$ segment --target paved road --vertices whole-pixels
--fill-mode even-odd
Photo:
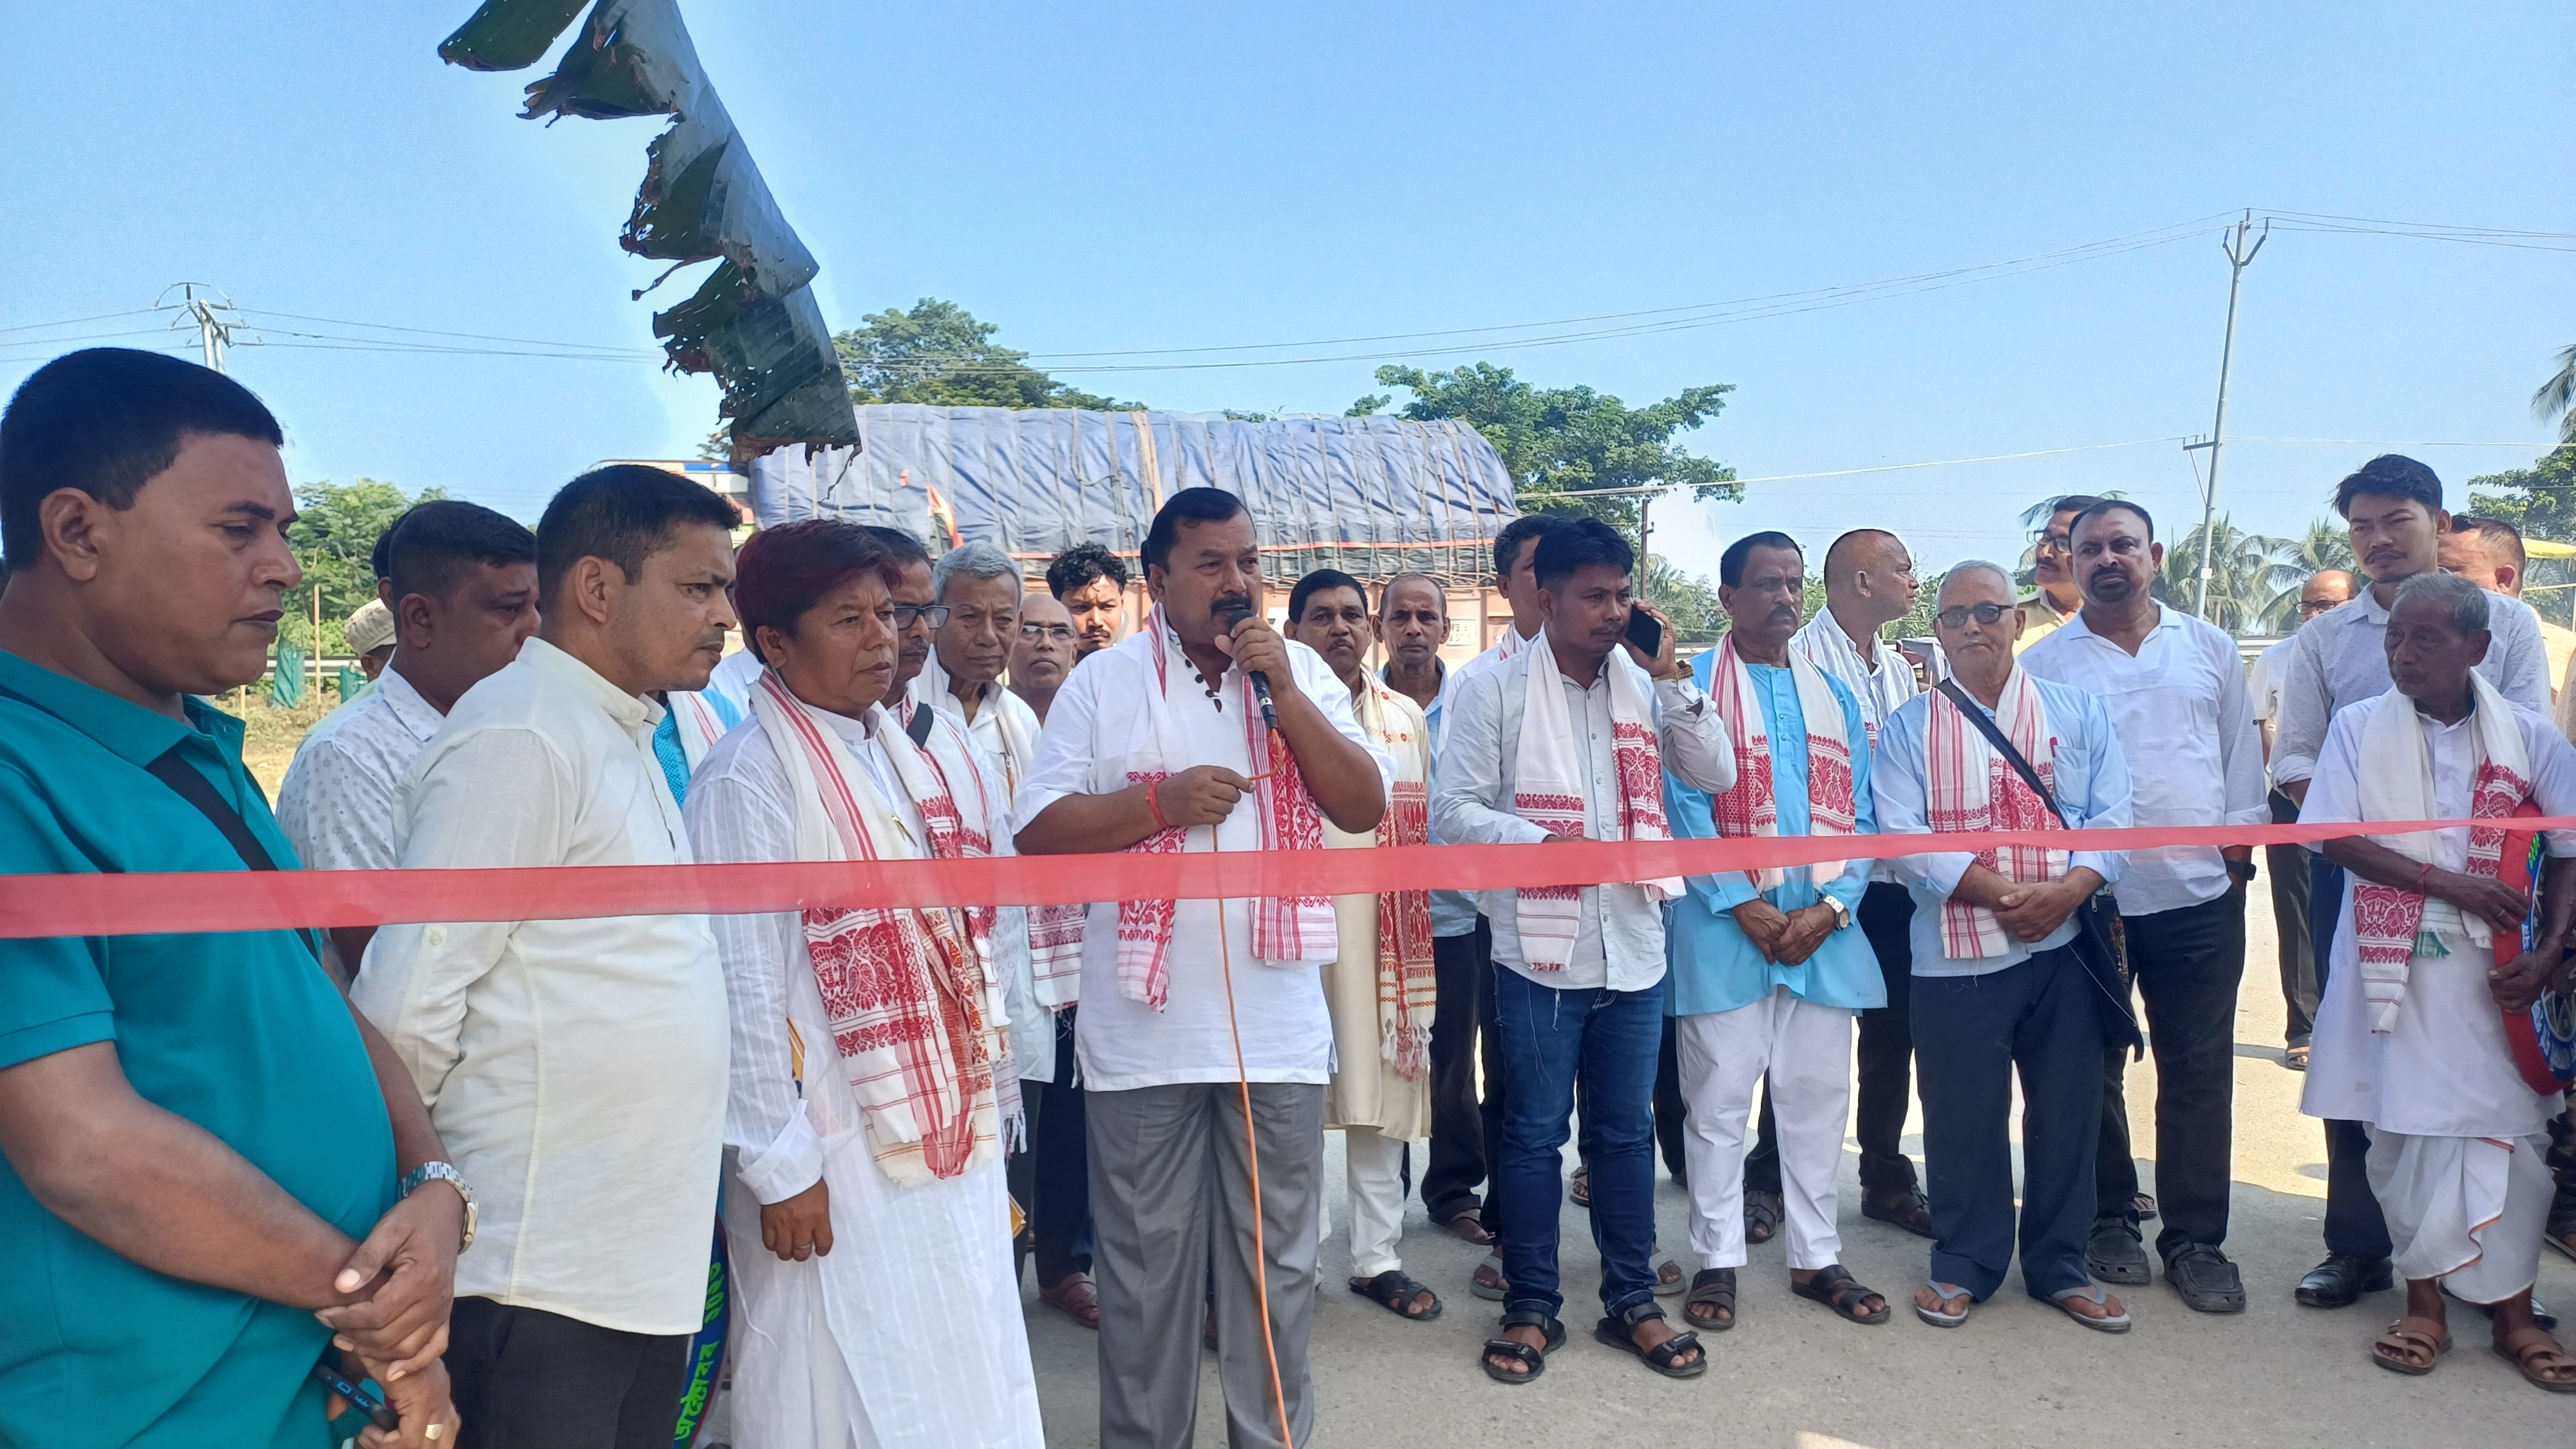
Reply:
[[[1448,1310],[1436,1323],[1410,1324],[1343,1290],[1349,1272],[1338,1134],[1328,1134],[1335,1232],[1326,1245],[1314,1354],[1321,1409],[1316,1444],[1421,1448],[1668,1443],[1892,1449],[2030,1444],[2464,1446],[2576,1446],[2576,1396],[2541,1393],[2486,1349],[2484,1321],[2468,1310],[2453,1315],[2459,1345],[2428,1378],[2403,1378],[2367,1363],[2365,1345],[2397,1312],[2403,1295],[2384,1293],[2338,1313],[2298,1308],[2290,1288],[2318,1258],[2324,1170],[2318,1125],[2295,1112],[2300,1077],[2280,1066],[2282,1016],[2266,885],[2256,882],[2238,1030],[2236,1172],[2231,1253],[2245,1268],[2251,1307],[2233,1318],[2194,1315],[2160,1282],[2127,1294],[2136,1329],[2119,1338],[2088,1331],[2023,1296],[2015,1277],[1959,1331],[1933,1331],[1903,1307],[1926,1268],[1924,1241],[1861,1217],[1848,1147],[1843,1189],[1844,1262],[1899,1305],[1887,1326],[1858,1328],[1787,1292],[1782,1240],[1753,1248],[1737,1330],[1711,1338],[1712,1370],[1697,1381],[1667,1382],[1588,1337],[1598,1300],[1569,1303],[1571,1341],[1539,1384],[1513,1388],[1489,1383],[1475,1363],[1496,1311],[1464,1290],[1481,1251],[1430,1228],[1414,1202],[1404,1243],[1408,1269],[1443,1294]],[[1093,1336],[1033,1300],[1028,1319],[1051,1445],[1065,1449],[1097,1442]],[[1580,1208],[1565,1216],[1567,1283],[1597,1284],[1597,1263]],[[2133,1064],[2127,1087],[2138,1149],[2152,1152],[2153,1066]],[[2576,1311],[2576,1264],[2549,1254],[2538,1286],[2542,1299]],[[1660,1180],[1656,1210],[1665,1243],[1686,1249],[1686,1197]],[[1223,1444],[1224,1416],[1209,1357],[1197,1443]]]

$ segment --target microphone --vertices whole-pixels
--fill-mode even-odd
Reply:
[[[1247,676],[1266,726],[1271,731],[1276,732],[1279,727],[1269,682],[1265,671],[1249,671]],[[1241,623],[1254,615],[1249,607],[1239,605],[1219,610],[1215,619],[1229,637]]]

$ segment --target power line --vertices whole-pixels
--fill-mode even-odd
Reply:
[[[0,335],[21,332],[47,330],[93,322],[157,313],[168,309],[160,307],[154,307],[95,315],[52,322],[0,327]]]

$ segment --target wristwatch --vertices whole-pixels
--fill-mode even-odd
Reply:
[[[1839,899],[1829,895],[1825,895],[1820,898],[1822,903],[1831,909],[1836,919],[1835,929],[1839,930],[1849,926],[1852,922],[1852,917],[1848,909]]]
[[[2250,861],[2241,861],[2230,859],[2223,861],[2227,872],[2236,882],[2249,884],[2253,881],[2257,873],[2255,865]]]
[[[434,1180],[447,1182],[458,1192],[464,1203],[465,1210],[461,1237],[458,1249],[460,1254],[471,1246],[477,1235],[478,1211],[474,1197],[461,1175],[451,1164],[441,1161],[422,1163],[403,1178],[399,1186],[399,1197],[405,1199],[427,1182]]]

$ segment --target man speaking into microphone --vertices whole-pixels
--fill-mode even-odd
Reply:
[[[1090,906],[1076,1052],[1087,1097],[1099,1301],[1100,1441],[1107,1449],[1182,1449],[1194,1433],[1202,1298],[1211,1277],[1230,1444],[1280,1446],[1282,1408],[1293,1443],[1307,1442],[1315,1419],[1307,1350],[1316,1293],[1324,1112],[1333,1038],[1318,969],[1339,950],[1332,901],[1321,894],[1219,901],[1131,900]],[[1175,492],[1155,516],[1140,553],[1154,607],[1139,633],[1090,657],[1063,685],[1015,811],[1022,854],[1321,850],[1324,821],[1349,834],[1374,831],[1387,805],[1393,763],[1356,722],[1348,692],[1315,651],[1284,639],[1264,621],[1260,558],[1251,516],[1240,498],[1216,488]],[[1256,1271],[1253,1177],[1240,1081],[1249,1084],[1250,1136],[1258,1156],[1261,1252]]]

